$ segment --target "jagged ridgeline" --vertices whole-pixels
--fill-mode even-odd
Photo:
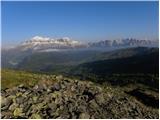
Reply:
[[[56,51],[19,51],[18,49],[2,51],[2,76],[1,83],[2,87],[1,94],[1,118],[36,118],[34,119],[47,118],[76,118],[74,119],[83,118],[149,118],[159,118],[159,76],[158,72],[159,58],[159,49],[150,47],[134,47],[132,48],[120,48],[107,50],[91,49]]]

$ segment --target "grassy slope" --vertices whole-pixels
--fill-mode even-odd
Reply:
[[[43,81],[48,82],[48,80],[52,81],[54,77],[53,75],[47,76],[49,75],[42,74],[28,73],[30,72],[20,71],[16,70],[15,72],[15,70],[3,69],[1,72],[1,87],[2,89],[9,88],[22,84],[24,84],[26,86],[32,86]]]
[[[2,74],[1,84],[2,88],[2,89],[7,88],[8,88],[18,85],[22,83],[25,83],[27,85],[32,85],[37,82],[38,75],[29,73],[22,71],[6,70],[2,70],[1,74]]]

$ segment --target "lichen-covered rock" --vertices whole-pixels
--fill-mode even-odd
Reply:
[[[35,114],[31,114],[33,115],[29,118],[34,119],[42,119],[40,115],[36,113]]]
[[[13,115],[16,117],[25,115],[24,114],[22,110],[22,108],[16,108],[13,113]]]
[[[45,82],[44,84],[40,83],[30,87],[24,87],[24,85],[20,85],[16,87],[7,89],[2,91],[1,98],[1,118],[14,118],[18,119],[19,118],[42,119],[82,119],[93,119],[122,118],[159,118],[159,112],[157,108],[151,108],[144,105],[139,101],[128,96],[127,94],[123,93],[121,95],[113,93],[114,88],[109,88],[105,89],[102,87],[91,82],[86,81],[82,81],[65,78],[62,76],[54,76],[50,77],[46,76],[42,79],[45,81],[50,79],[55,80],[53,84],[48,84],[51,82]]]
[[[38,96],[33,96],[32,99],[34,103],[36,103],[38,99]]]

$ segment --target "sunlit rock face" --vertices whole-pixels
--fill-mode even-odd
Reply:
[[[32,38],[28,40],[27,40],[18,46],[18,48],[22,49],[23,51],[28,50],[40,50],[55,49],[64,49],[79,48],[83,48],[87,47],[87,45],[78,41],[72,40],[69,38],[68,37],[58,38],[55,39],[47,37],[36,36]]]

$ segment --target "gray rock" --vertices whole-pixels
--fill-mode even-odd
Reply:
[[[37,85],[36,84],[33,88],[33,90],[38,90],[39,86]]]
[[[4,110],[8,109],[11,104],[13,103],[12,99],[8,97],[7,98],[3,98],[2,96],[1,107],[1,109]]]
[[[91,100],[89,103],[89,107],[92,109],[97,110],[99,109],[99,105],[97,104],[95,100]]]
[[[55,83],[52,88],[52,90],[54,90],[58,91],[62,88],[61,87],[59,83]]]
[[[79,105],[78,107],[78,111],[85,112],[86,112],[87,108],[87,106],[83,105]]]
[[[55,112],[57,108],[57,103],[56,105],[53,101],[52,103],[50,103],[49,102],[48,107],[52,109],[52,112]]]
[[[105,100],[103,94],[99,94],[95,96],[95,100],[99,105],[103,105],[105,102]]]
[[[16,98],[16,103],[21,104],[24,102],[25,98],[21,96]]]
[[[79,119],[90,119],[90,115],[87,113],[81,113],[79,117]]]
[[[9,119],[13,118],[13,113],[10,111],[1,111],[1,118],[4,119]]]
[[[19,105],[16,103],[12,103],[9,108],[9,110],[13,112]]]

